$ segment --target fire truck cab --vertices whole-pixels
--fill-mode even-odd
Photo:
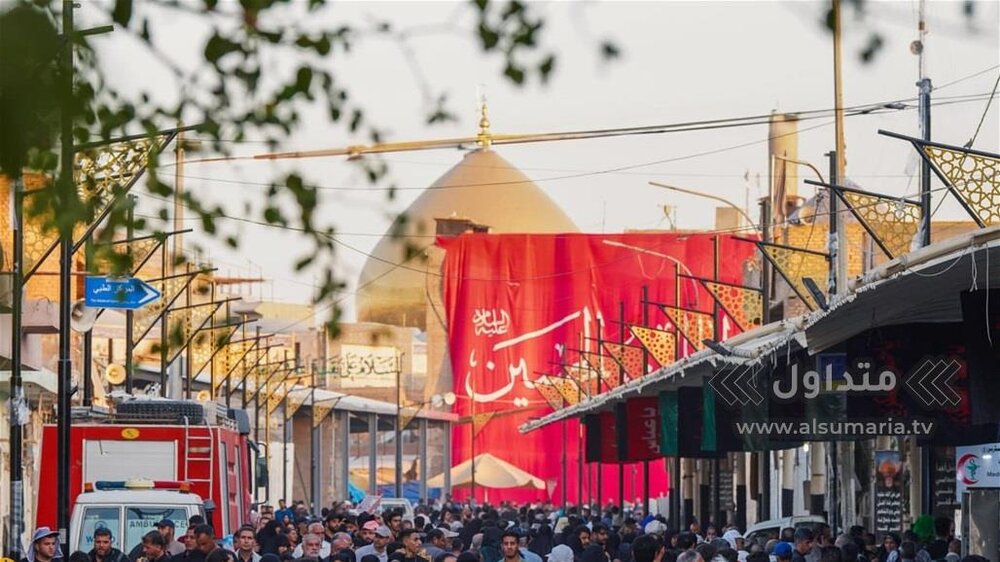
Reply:
[[[114,414],[74,411],[70,435],[70,513],[78,501],[92,502],[97,496],[91,494],[119,494],[125,506],[129,500],[125,495],[172,494],[175,499],[182,494],[177,491],[128,489],[96,489],[85,494],[85,484],[101,481],[151,481],[185,483],[186,496],[181,503],[188,504],[196,498],[218,537],[226,536],[248,521],[254,501],[257,449],[249,437],[249,422],[243,410],[227,410],[213,402],[204,404],[194,401],[142,400],[118,404]],[[56,528],[57,426],[47,424],[43,431],[39,482],[52,484],[39,486],[37,525]],[[168,517],[175,521],[178,537],[188,522]],[[123,513],[121,522],[125,524],[129,514]],[[130,536],[126,528],[124,537],[127,543]],[[140,526],[150,524],[137,522],[133,524]]]

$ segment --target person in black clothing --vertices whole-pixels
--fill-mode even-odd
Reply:
[[[430,558],[422,547],[422,542],[418,532],[414,529],[403,529],[398,535],[398,539],[402,544],[402,549],[401,551],[404,556],[403,562],[431,562]]]
[[[123,552],[113,546],[113,539],[111,531],[103,526],[94,531],[93,535],[94,541],[94,547],[88,554],[90,562],[127,562],[127,558]]]
[[[568,546],[572,549],[576,557],[580,557],[589,545],[590,541],[590,530],[584,525],[577,525],[570,534],[567,535],[566,544]]]
[[[232,553],[224,549],[220,548],[214,548],[206,557],[206,562],[234,562]]]
[[[256,539],[260,554],[278,554],[278,539],[280,524],[274,520],[270,520],[257,532]]]
[[[580,556],[581,562],[611,562],[610,558],[606,550],[606,546],[609,534],[609,529],[604,525],[599,523],[594,525],[590,535],[590,540]]]
[[[631,551],[634,562],[662,562],[666,552],[663,541],[656,535],[642,535],[636,538],[632,543]]]
[[[945,559],[948,553],[948,544],[952,535],[953,523],[950,518],[938,516],[934,521],[934,530],[935,538],[931,543],[926,546],[926,550],[931,559],[936,561]]]
[[[792,562],[806,562],[805,556],[811,553],[814,539],[814,533],[809,528],[801,527],[794,532],[794,543],[792,557]]]
[[[185,551],[172,557],[170,562],[204,562],[205,558],[204,554],[196,548],[196,539],[194,533],[195,526],[190,526],[182,537],[182,541],[185,546]]]
[[[170,556],[167,552],[167,542],[162,534],[158,531],[150,531],[143,536],[142,544],[143,556],[138,559],[142,562],[168,562]]]
[[[544,559],[551,551],[553,546],[553,535],[551,527],[546,523],[541,523],[536,533],[529,544],[528,549]]]

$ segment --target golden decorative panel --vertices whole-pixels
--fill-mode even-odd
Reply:
[[[678,307],[663,305],[662,309],[678,332],[686,338],[694,349],[699,351],[705,348],[703,340],[714,340],[714,316],[711,314],[684,309]]]
[[[289,392],[287,396],[285,415],[285,420],[290,420],[294,415],[304,404],[306,399],[309,394],[300,390],[293,392]]]
[[[79,241],[95,220],[99,219],[129,183],[145,169],[151,149],[159,150],[173,135],[160,135],[153,140],[145,139],[111,144],[79,151],[75,155],[74,179],[80,200],[88,207],[91,222],[77,225],[74,229],[74,241]],[[46,227],[38,229],[26,229],[24,244],[24,264],[25,278],[30,277],[55,248],[59,241],[57,230],[48,227],[52,221],[42,219]]]
[[[191,377],[197,377],[205,368],[209,368],[214,362],[215,357],[222,355],[237,327],[235,326],[227,326],[220,328],[214,328],[210,330],[205,338],[196,338],[192,343],[192,365],[189,370]]]
[[[477,413],[474,415],[472,420],[473,428],[473,435],[477,436],[494,417],[497,412],[495,411],[489,411],[491,412]]]
[[[961,150],[936,146],[922,145],[921,147],[932,164],[953,188],[969,209],[973,216],[984,225],[1000,222],[1000,158],[965,152]]]
[[[909,252],[920,227],[921,219],[921,209],[919,203],[848,190],[841,190],[839,194],[857,218],[861,221],[883,251],[890,259]]]
[[[676,338],[674,333],[667,331],[654,329],[635,325],[629,327],[631,332],[649,352],[656,361],[662,366],[666,366],[672,363],[676,360]]]
[[[399,415],[398,419],[400,431],[407,429],[407,428],[420,411],[421,407],[419,406],[404,406],[399,409]]]
[[[726,284],[713,281],[703,280],[702,283],[720,305],[738,325],[741,329],[745,331],[761,325],[763,309],[763,300],[761,291],[752,288]]]
[[[226,381],[232,375],[239,363],[255,344],[253,341],[242,341],[228,344],[212,359],[212,379],[213,393],[217,392]]]
[[[643,352],[641,347],[632,346],[609,342],[603,342],[604,347],[609,353],[619,364],[625,372],[625,383],[629,380],[640,378],[645,374],[645,367],[643,364]]]
[[[189,345],[193,345],[193,340],[197,338],[210,339],[211,332],[199,333],[222,304],[218,302],[210,302],[173,312],[168,315],[168,346],[171,352],[167,363],[172,363]]]
[[[131,269],[132,275],[135,275],[147,258],[155,252],[160,246],[161,242],[155,238],[143,238],[129,242],[114,243],[107,251],[111,252],[119,256],[123,256],[131,251]],[[94,270],[106,273],[112,273],[112,263],[108,256],[100,251],[98,251],[94,265]]]
[[[161,293],[161,298],[147,305],[135,313],[133,323],[135,340],[136,344],[143,339],[152,326],[158,321],[161,314],[180,294],[191,280],[192,276],[184,276],[146,282],[152,286]]]
[[[596,387],[596,393],[600,393],[601,391],[616,388],[618,385],[617,369],[612,358],[593,352],[584,352],[580,355],[588,365],[592,373],[603,381],[603,389],[599,383]]]
[[[564,399],[567,405],[575,405],[581,401],[581,394],[580,389],[577,383],[567,377],[551,377],[549,380],[559,393]]]
[[[555,411],[561,409],[564,405],[564,398],[551,382],[551,378],[547,376],[543,376],[534,381],[535,388]]]
[[[803,278],[811,278],[823,293],[828,293],[829,260],[826,255],[800,249],[768,244],[758,244],[761,249],[784,278],[798,295],[811,310],[815,310],[819,306],[803,282]]]
[[[313,421],[313,427],[317,429],[334,408],[339,401],[339,397],[338,399],[333,399],[317,402],[312,405]]]

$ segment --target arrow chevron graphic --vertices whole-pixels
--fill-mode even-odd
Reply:
[[[745,406],[750,404],[759,405],[763,402],[764,398],[755,387],[756,378],[761,368],[759,365],[728,365],[715,373],[707,382],[728,406]]]
[[[961,364],[956,359],[950,358],[925,357],[916,367],[912,369],[904,385],[911,395],[927,408],[942,407],[955,407],[960,401],[960,397],[951,384],[961,368]]]
[[[729,379],[735,370],[733,366],[727,366],[713,374],[708,383],[718,396],[721,397],[726,404],[731,407],[737,404],[740,398],[733,392]]]

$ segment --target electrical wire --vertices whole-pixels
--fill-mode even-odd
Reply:
[[[975,132],[971,138],[963,147],[967,149],[971,149],[978,135],[989,110],[991,104],[999,86],[1000,86],[1000,73],[998,76],[991,93],[975,131]]]
[[[493,144],[498,145],[517,143],[542,142],[561,140],[581,140],[591,138],[602,138],[637,135],[658,134],[732,128],[768,124],[772,114],[685,122],[671,124],[549,133],[541,133],[530,135],[511,135],[505,140],[503,135],[494,135]],[[912,107],[894,107],[916,99],[914,96],[881,102],[852,106],[843,109],[848,115],[884,113],[886,109],[896,111],[916,108]],[[186,160],[184,164],[215,163],[229,161],[248,161],[273,160],[277,158],[258,156],[227,156],[190,160]],[[817,119],[832,116],[836,110],[829,108],[791,112],[803,120]],[[299,158],[322,156],[317,154],[303,153]],[[456,143],[447,145],[447,149],[462,145],[457,141],[465,139],[456,139]],[[437,149],[446,147],[439,144],[426,149]],[[164,168],[172,166],[176,164],[164,164]]]
[[[718,149],[676,157],[625,165],[611,168],[532,179],[533,184],[615,174],[631,170],[657,165],[677,162],[765,143],[772,140],[831,125],[833,120],[822,124],[804,128],[797,131]],[[340,191],[389,192],[426,190],[427,186],[394,186],[382,187],[374,186],[358,187],[336,186],[316,186],[317,190]],[[503,181],[442,185],[434,188],[442,190],[475,188],[523,184],[519,179],[509,181]],[[183,175],[188,179],[231,184],[255,185],[267,187],[275,183],[253,182],[189,175]],[[851,117],[891,113],[916,108],[908,106],[904,108],[887,108],[849,113],[844,117]],[[932,106],[942,106],[979,101],[988,95],[984,92],[973,97],[936,102],[932,102]],[[821,119],[822,115],[798,119],[802,121]],[[740,124],[735,126],[763,125],[768,122]],[[186,165],[195,161],[185,161]],[[727,127],[711,127],[715,128],[729,128]]]

